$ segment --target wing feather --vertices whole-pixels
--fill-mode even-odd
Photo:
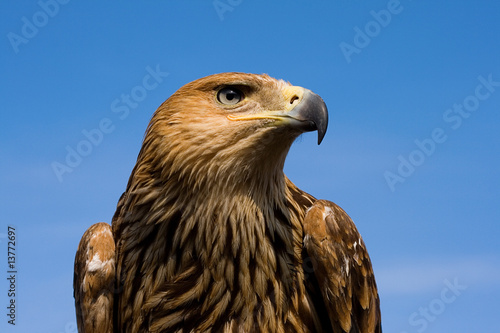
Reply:
[[[366,333],[381,332],[381,318],[378,294],[371,263],[364,243],[352,220],[341,208],[329,201],[319,200],[307,211],[303,224],[305,236],[304,243],[308,258],[312,263],[313,271],[334,332],[359,332]]]
[[[78,248],[75,258],[74,283],[74,294],[77,318],[78,331],[81,333],[93,332],[108,333],[113,333],[113,297],[115,270],[115,244],[111,230],[111,226],[105,223],[98,223],[91,226],[83,235]]]

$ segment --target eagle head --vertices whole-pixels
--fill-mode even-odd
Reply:
[[[282,170],[286,155],[293,141],[301,134],[308,131],[318,130],[318,145],[322,140],[327,130],[328,118],[327,107],[321,98],[309,90],[263,75],[239,73],[223,73],[209,76],[196,80],[183,86],[158,108],[153,117],[147,131],[143,148],[150,151],[142,156],[150,158],[154,155],[162,160],[155,163],[161,167],[163,173],[178,174],[199,184],[208,178],[214,184],[214,177],[223,177],[228,183],[233,179],[245,180],[252,176],[261,177],[265,174],[273,174],[272,170]]]

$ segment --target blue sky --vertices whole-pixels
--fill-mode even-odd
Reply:
[[[380,290],[384,332],[497,332],[498,298],[500,294],[500,253],[498,242],[500,215],[500,136],[497,128],[500,120],[500,4],[496,2],[405,0],[360,1],[348,0],[304,2],[230,0],[210,1],[122,2],[118,5],[90,2],[45,0],[0,3],[1,68],[0,95],[2,103],[0,141],[1,162],[0,281],[1,332],[74,332],[75,319],[72,293],[73,259],[81,235],[93,222],[110,221],[134,164],[148,122],[154,110],[180,86],[199,77],[219,72],[238,71],[268,74],[308,88],[322,96],[329,108],[331,123],[322,145],[317,147],[315,134],[304,134],[291,149],[284,171],[298,186],[317,197],[331,200],[342,206],[355,221],[369,249]],[[16,313],[16,327],[7,324],[8,289],[6,247],[8,226],[16,227]]]

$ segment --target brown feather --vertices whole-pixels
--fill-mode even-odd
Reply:
[[[330,318],[334,332],[381,332],[379,299],[372,267],[363,241],[350,217],[339,207],[330,201],[318,200],[308,211],[303,223],[305,235],[305,248],[316,264],[315,274],[318,280],[318,285]]]
[[[110,225],[103,223],[97,223],[90,227],[84,234],[80,242],[75,259],[74,292],[77,317],[77,323],[79,332],[103,332],[101,333],[113,332],[113,299],[115,271],[115,246]]]

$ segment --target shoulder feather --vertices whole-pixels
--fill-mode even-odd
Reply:
[[[77,317],[78,330],[80,333],[93,332],[111,333],[113,330],[113,306],[115,267],[115,244],[111,230],[111,226],[105,223],[96,223],[89,228],[84,234],[79,244],[75,259],[74,276],[74,294]]]
[[[304,245],[313,270],[317,283],[331,322],[334,332],[361,332],[366,333],[381,332],[381,318],[378,293],[370,259],[364,243],[352,220],[340,207],[330,201],[318,200],[307,212],[303,223],[304,231]]]

